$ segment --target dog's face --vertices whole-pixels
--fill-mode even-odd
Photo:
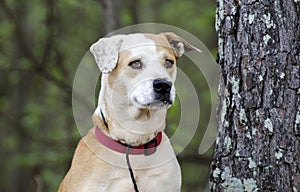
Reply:
[[[93,45],[92,44],[91,50],[101,71],[107,76],[108,83],[111,89],[118,95],[126,96],[126,102],[125,97],[116,99],[126,103],[129,105],[133,105],[140,109],[144,109],[147,108],[152,110],[166,108],[173,104],[175,99],[175,90],[174,83],[176,76],[176,61],[186,50],[197,49],[178,36],[172,33],[163,33],[158,35],[148,34],[119,35],[108,38],[101,39]]]
[[[119,78],[126,79],[125,85],[128,92],[128,96],[129,102],[139,108],[159,109],[167,107],[174,103],[175,95],[175,90],[174,83],[176,76],[176,57],[168,41],[163,35],[159,36],[138,34],[140,35],[136,35],[130,36],[123,41],[117,67],[122,68],[122,73],[119,73]]]

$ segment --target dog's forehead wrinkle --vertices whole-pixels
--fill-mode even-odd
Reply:
[[[130,60],[140,59],[144,59],[147,58],[147,52],[145,51],[138,51],[140,52],[131,51],[130,58]]]

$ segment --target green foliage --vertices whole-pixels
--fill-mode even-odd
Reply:
[[[99,2],[83,0],[46,1],[30,0],[26,1],[6,0],[0,8],[0,117],[1,150],[2,157],[0,166],[1,172],[0,191],[37,191],[38,186],[43,191],[55,191],[68,168],[77,143],[81,137],[75,125],[73,117],[71,99],[72,82],[78,65],[92,43],[105,34],[105,15]],[[113,1],[118,4],[116,13],[118,27],[130,25],[134,22],[158,22],[176,26],[192,33],[205,43],[212,51],[216,50],[216,39],[214,32],[215,2],[207,0],[194,0],[190,1],[172,0],[155,1],[149,0],[136,1],[138,12],[134,14],[131,4],[135,1]],[[197,150],[206,125],[202,123],[208,117],[206,111],[209,106],[210,97],[206,84],[197,77],[193,77],[194,67],[188,65],[183,69],[193,80],[201,101],[201,112],[199,130],[188,147],[183,153],[197,154]],[[183,158],[183,191],[202,191],[207,182],[208,163],[204,165]],[[180,116],[180,102],[178,99],[174,106],[168,112],[168,135],[175,134]],[[174,146],[176,150],[181,146]],[[195,168],[200,170],[195,172]],[[136,14],[138,18],[134,18]]]

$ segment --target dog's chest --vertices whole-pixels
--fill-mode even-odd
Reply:
[[[148,192],[159,191],[174,192],[179,191],[179,187],[181,183],[180,170],[177,162],[174,158],[175,161],[171,161],[165,165],[154,168],[147,170],[141,169],[143,170],[133,170],[134,172],[135,178],[139,191]],[[88,180],[90,181],[95,180],[91,184],[90,188],[83,191],[96,192],[116,191],[121,192],[134,192],[134,186],[129,173],[128,169],[124,168],[120,169],[116,169],[112,168],[109,172],[105,172],[101,177],[93,174],[93,178]],[[172,167],[172,169],[169,168]]]
[[[177,176],[170,177],[166,177],[160,174],[156,175],[157,174],[148,174],[142,173],[144,174],[135,174],[135,180],[137,184],[139,190],[144,192],[163,191],[177,191],[175,190],[171,190],[177,188],[173,185],[175,184],[176,186],[179,181],[173,180]],[[101,188],[100,190],[94,190],[98,192],[101,191],[108,191],[129,192],[133,192],[134,190],[134,186],[132,181],[128,172],[127,176],[123,175],[119,177],[117,176],[113,178],[109,181],[100,184],[98,189]],[[134,173],[138,173],[137,171]]]

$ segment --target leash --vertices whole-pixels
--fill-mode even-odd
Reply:
[[[129,157],[129,153],[131,146],[129,145],[127,145],[126,150],[126,159],[127,165],[130,175],[132,182],[133,183],[135,192],[139,192],[136,182],[135,177],[134,179],[134,175],[130,162]],[[101,116],[105,126],[108,128],[108,124],[106,120],[102,111],[103,110],[100,110]]]
[[[102,111],[103,110],[100,110],[101,116],[101,117],[106,128],[108,129],[108,124],[106,120]]]
[[[135,177],[134,179],[134,174],[130,163],[129,156],[129,151],[131,147],[130,145],[127,145],[126,152],[126,160],[128,168],[132,182],[133,183],[135,192],[139,192],[136,182]]]

